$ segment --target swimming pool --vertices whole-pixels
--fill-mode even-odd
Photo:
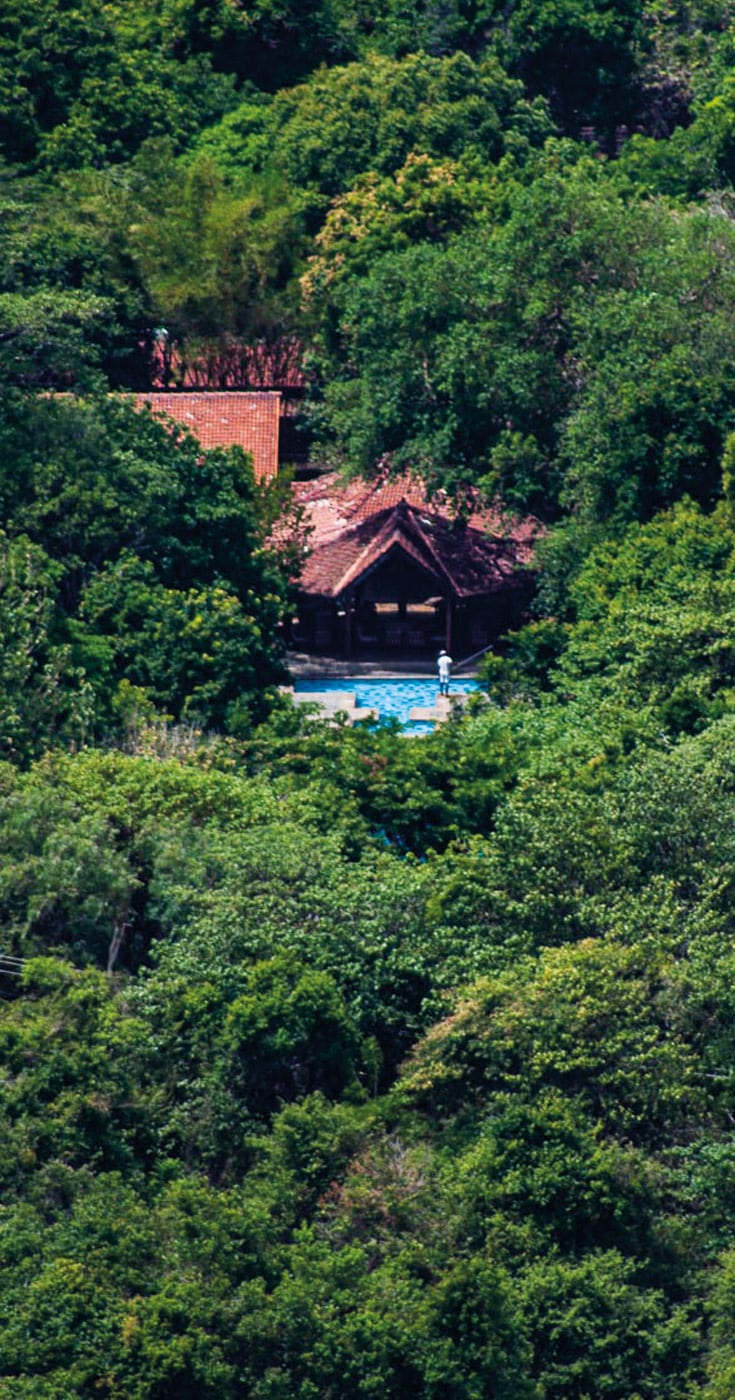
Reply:
[[[436,677],[368,679],[360,677],[343,677],[338,679],[315,678],[294,680],[294,691],[300,694],[334,692],[347,692],[355,695],[357,708],[371,708],[377,711],[381,719],[395,718],[415,733],[428,731],[434,726],[424,721],[410,721],[410,711],[415,708],[433,708],[439,693]],[[451,679],[449,697],[469,694],[478,691],[478,682],[472,679]]]

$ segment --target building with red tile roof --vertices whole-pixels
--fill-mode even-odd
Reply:
[[[235,337],[221,336],[210,342],[198,343],[196,349],[186,349],[160,327],[148,341],[141,342],[141,349],[146,351],[150,387],[155,391],[184,390],[214,391],[218,390],[279,391],[286,400],[301,397],[307,385],[303,367],[303,346],[296,336],[281,336],[276,339],[245,343]]]
[[[296,483],[294,489],[308,533],[309,551],[299,578],[300,602],[295,642],[318,649],[352,651],[371,646],[410,652],[431,652],[440,644],[468,651],[482,647],[514,621],[528,593],[531,560],[538,527],[533,520],[511,521],[471,500],[460,517],[444,496],[428,497],[419,479],[413,476],[344,482],[332,473],[311,482]]]
[[[280,394],[276,392],[249,392],[225,391],[191,392],[187,391],[165,392],[151,392],[131,395],[138,408],[150,407],[153,412],[169,418],[192,432],[204,449],[238,446],[251,455],[256,479],[260,481],[270,480],[276,476],[278,468],[280,409]]]

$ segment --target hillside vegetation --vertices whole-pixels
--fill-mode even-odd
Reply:
[[[126,0],[6,0],[0,51],[0,371],[0,921],[0,1391],[9,1400],[384,1400],[732,1400],[735,1378],[735,17],[729,1],[447,0]],[[109,391],[146,388],[163,341],[173,374],[243,346],[299,348],[314,455],[349,472],[412,466],[462,504],[468,489],[545,525],[529,618],[483,664],[484,694],[431,736],[306,719],[278,694],[294,559],[271,539],[286,493],[257,486],[244,453],[201,450]]]

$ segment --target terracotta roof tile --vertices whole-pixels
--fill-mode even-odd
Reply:
[[[191,431],[205,450],[218,447],[239,446],[252,455],[256,480],[267,480],[276,476],[278,465],[278,449],[280,394],[276,392],[246,392],[228,391],[199,393],[183,391],[138,393],[131,396],[139,409],[149,405],[154,413],[166,415]]]
[[[160,332],[151,345],[141,342],[140,349],[148,351],[152,390],[165,391],[173,385],[180,389],[207,391],[211,388],[239,390],[268,390],[303,391],[306,386],[306,378],[303,368],[303,346],[296,336],[283,336],[275,342],[258,342],[247,346],[236,339],[218,336],[215,341],[200,346],[199,355],[191,356],[191,346],[185,359],[178,345],[169,341],[168,335]]]
[[[359,480],[346,483],[333,473],[308,483],[297,483],[293,489],[311,530],[308,555],[299,581],[303,591],[336,598],[378,564],[396,546],[437,579],[438,587],[448,587],[457,597],[471,597],[505,587],[530,563],[539,527],[532,519],[510,522],[497,511],[475,509],[461,524],[454,518],[448,501],[435,497],[429,500],[419,480],[413,476],[370,482]]]

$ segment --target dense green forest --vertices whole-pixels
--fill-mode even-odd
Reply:
[[[731,1400],[735,1393],[735,5],[717,0],[141,0],[5,0],[0,45],[0,506],[0,1124],[0,1393],[9,1400],[352,1400]],[[307,719],[278,693],[287,673],[280,626],[292,606],[293,551],[272,541],[287,492],[256,485],[244,453],[201,449],[109,391],[149,387],[164,328],[172,384],[188,365],[225,363],[234,347],[297,348],[315,459],[354,473],[413,466],[462,505],[468,488],[544,524],[529,617],[483,664],[484,693],[431,736]]]

